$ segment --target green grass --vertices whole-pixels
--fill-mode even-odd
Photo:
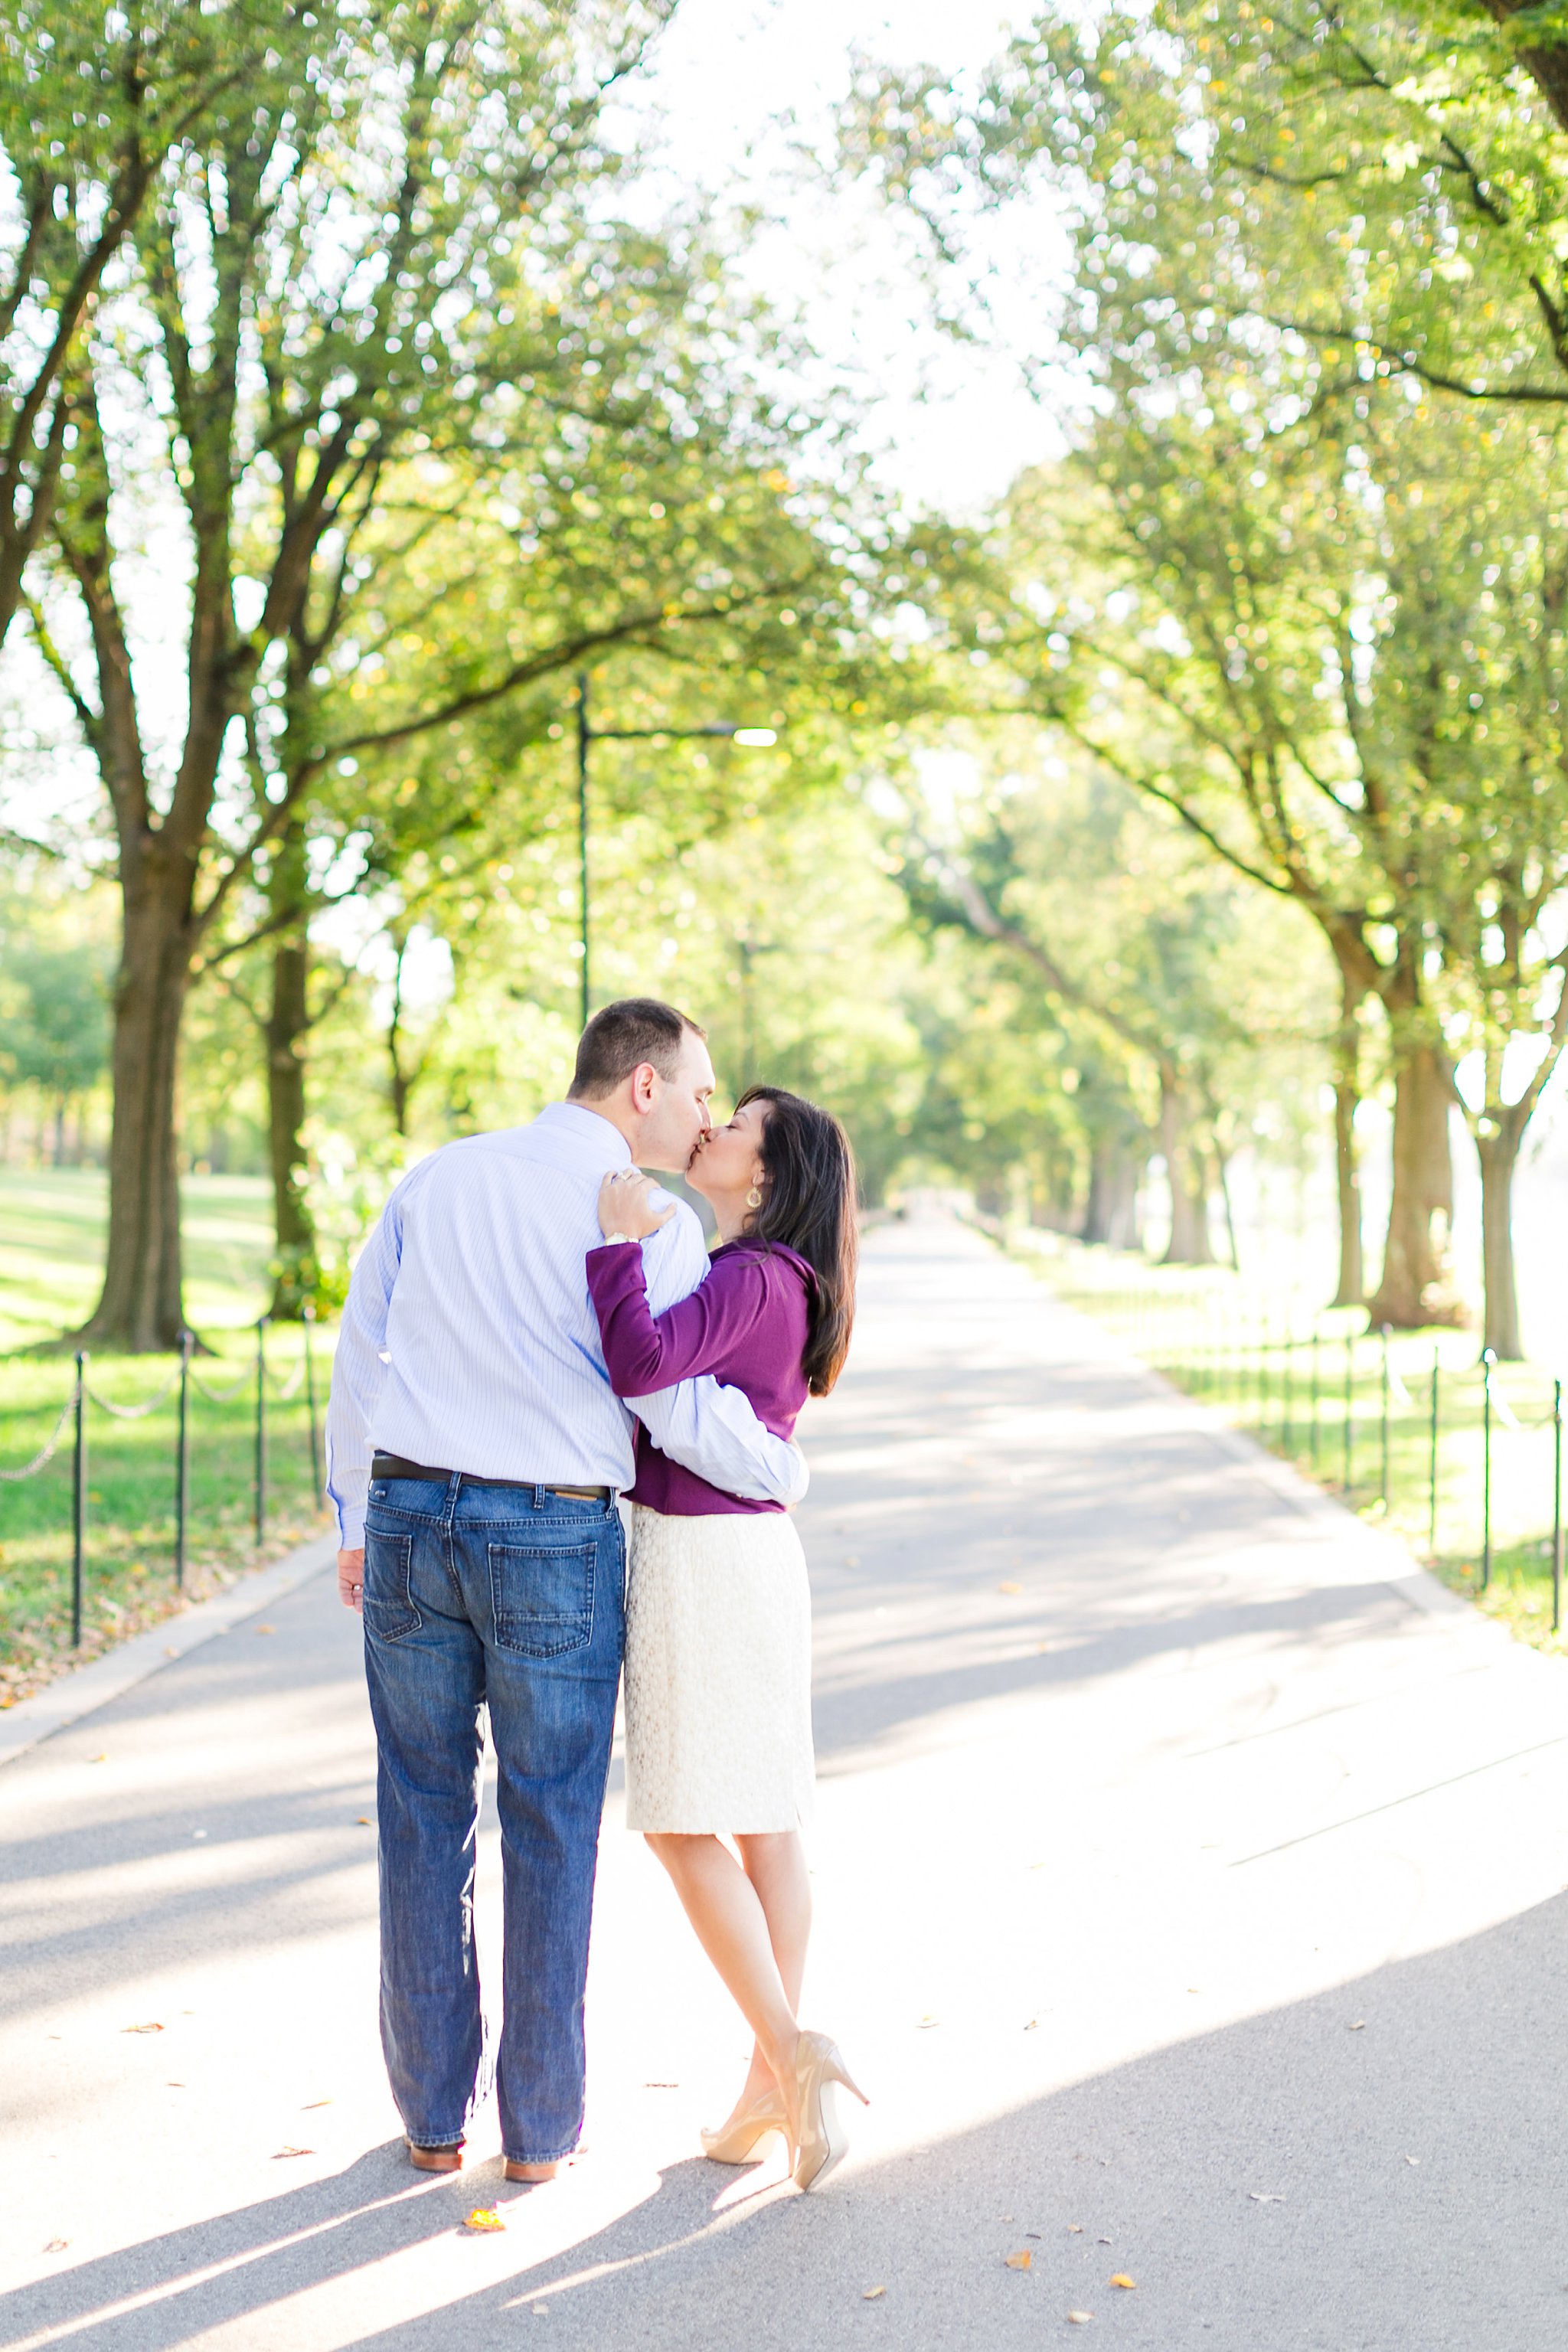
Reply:
[[[1362,1309],[1323,1309],[1294,1284],[1288,1265],[1271,1281],[1242,1280],[1226,1269],[1169,1268],[1024,1228],[1007,1234],[1008,1246],[1035,1265],[1059,1297],[1094,1316],[1172,1381],[1371,1519],[1393,1529],[1442,1578],[1538,1648],[1568,1650],[1568,1633],[1552,1632],[1555,1464],[1552,1375],[1533,1362],[1496,1366],[1491,1376],[1490,1575],[1486,1579],[1484,1383],[1476,1333],[1449,1329],[1391,1334],[1386,1351]],[[1437,1433],[1434,1458],[1431,1386],[1436,1368]]]
[[[0,1170],[0,1355],[84,1322],[97,1301],[107,1221],[107,1179],[100,1170],[20,1171]],[[253,1323],[268,1303],[267,1270],[271,1252],[270,1187],[262,1177],[187,1177],[183,1187],[185,1303],[191,1324],[204,1334]]]
[[[192,1392],[186,1595],[199,1599],[321,1526],[311,1466],[300,1326],[281,1326],[268,1331],[268,1506],[265,1540],[255,1534],[256,1319],[265,1307],[270,1241],[268,1187],[260,1179],[212,1177],[188,1180],[184,1192],[187,1316],[212,1352],[196,1359],[195,1379],[221,1400]],[[179,1603],[174,1574],[176,1400],[173,1394],[142,1420],[119,1421],[89,1399],[87,1410],[89,1499],[81,1647],[70,1647],[72,1473],[69,1422],[53,1460],[33,1478],[0,1485],[0,1706],[40,1686],[65,1667],[155,1622]],[[69,1356],[18,1353],[88,1316],[95,1301],[103,1249],[105,1181],[98,1171],[0,1173],[0,1469],[19,1467],[47,1442],[75,1379]],[[116,1405],[134,1405],[163,1388],[176,1369],[176,1359],[97,1355],[89,1367],[89,1388]],[[330,1377],[331,1333],[319,1328],[314,1340],[319,1420]]]

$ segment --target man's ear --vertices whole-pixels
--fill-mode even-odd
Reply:
[[[631,1074],[631,1087],[633,1105],[638,1111],[647,1112],[653,1108],[658,1090],[658,1075],[652,1063],[645,1063],[637,1066]]]

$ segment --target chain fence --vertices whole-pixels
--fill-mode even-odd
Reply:
[[[1460,1331],[1409,1333],[1366,1326],[1364,1308],[1319,1308],[1289,1293],[1250,1286],[1227,1269],[1188,1275],[1068,1244],[1029,1247],[1056,1294],[1113,1329],[1179,1389],[1210,1404],[1358,1509],[1401,1519],[1436,1562],[1445,1547],[1475,1554],[1475,1591],[1489,1590],[1498,1561],[1500,1525],[1550,1566],[1552,1631],[1561,1633],[1563,1618],[1563,1381],[1535,1364],[1503,1364]]]
[[[314,1312],[308,1303],[303,1315],[303,1349],[292,1376],[281,1380],[267,1362],[266,1344],[270,1318],[263,1316],[255,1326],[256,1355],[233,1384],[215,1387],[202,1377],[195,1366],[195,1338],[188,1329],[182,1333],[178,1362],[166,1381],[152,1396],[128,1404],[103,1395],[89,1381],[90,1354],[86,1349],[76,1353],[74,1380],[48,1440],[26,1464],[0,1469],[0,1483],[14,1485],[40,1474],[57,1455],[70,1429],[72,1515],[70,1640],[73,1649],[81,1646],[84,1583],[89,1548],[89,1405],[119,1422],[140,1422],[174,1401],[173,1475],[174,1486],[174,1570],[176,1591],[185,1589],[190,1508],[193,1394],[216,1406],[232,1402],[249,1389],[254,1394],[252,1457],[255,1539],[258,1546],[265,1541],[268,1496],[268,1397],[280,1403],[290,1402],[305,1388],[313,1489],[321,1493],[321,1451],[313,1342]]]

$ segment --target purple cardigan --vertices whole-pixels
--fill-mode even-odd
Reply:
[[[703,1373],[742,1391],[763,1425],[787,1440],[808,1392],[802,1362],[808,1334],[808,1297],[816,1277],[806,1261],[782,1245],[742,1239],[714,1252],[710,1272],[695,1292],[656,1318],[647,1307],[640,1243],[605,1245],[587,1253],[586,1270],[612,1388],[623,1398],[645,1395]],[[636,1440],[636,1478],[629,1497],[668,1517],[780,1510],[776,1502],[744,1499],[716,1487],[658,1451],[639,1422]]]

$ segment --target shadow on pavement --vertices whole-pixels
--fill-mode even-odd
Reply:
[[[866,2166],[812,2200],[779,2192],[732,2204],[736,2176],[686,2159],[666,2169],[658,2192],[565,2250],[441,2306],[361,2332],[312,2326],[307,2305],[268,2322],[269,2305],[452,2230],[480,2177],[408,2188],[397,2148],[376,2148],[342,2175],[29,2286],[0,2302],[0,2342],[60,2337],[84,2352],[161,2352],[197,2336],[233,2347],[326,2343],[361,2352],[446,2352],[507,2340],[546,2303],[550,2346],[582,2352],[633,2343],[643,2352],[783,2352],[868,2342],[992,2352],[1063,2339],[1068,2310],[1091,2310],[1110,2341],[1162,2352],[1556,2352],[1568,2327],[1568,2218],[1561,2188],[1568,2112],[1568,2028],[1561,1986],[1568,1900],[1561,1896],[1466,1942],[1382,1969],[1347,1986],[1194,2038],[1044,2096],[938,2145]],[[1026,2248],[1026,2273],[1005,2260]]]
[[[1408,1626],[1413,1606],[1384,1581],[1362,1585],[1311,1588],[1269,1600],[1222,1601],[1210,1610],[1116,1626],[1078,1640],[1068,1634],[1043,1654],[1016,1654],[1016,1643],[1031,1628],[1016,1622],[993,1629],[1016,1653],[1008,1657],[979,1659],[900,1676],[885,1669],[898,1638],[882,1635],[879,1647],[883,1666],[875,1678],[844,1684],[818,1681],[813,1710],[819,1770],[824,1776],[861,1769],[866,1744],[959,1707],[1054,1685],[1073,1686],[1110,1676],[1156,1657],[1238,1641],[1269,1641],[1293,1646],[1302,1636],[1352,1643]]]

